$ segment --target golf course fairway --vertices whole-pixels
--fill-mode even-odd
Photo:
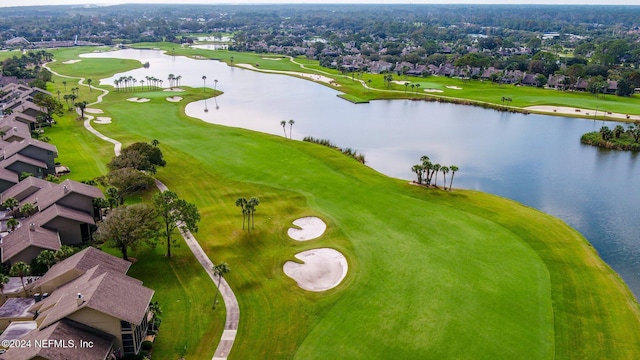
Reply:
[[[178,104],[165,100],[174,94],[161,91],[112,92],[97,106],[113,119],[111,124],[93,125],[98,131],[125,144],[157,139],[168,163],[155,176],[181,197],[197,205],[202,216],[197,239],[214,263],[227,262],[232,270],[225,277],[238,297],[241,312],[238,335],[229,359],[640,359],[640,316],[637,302],[621,279],[602,260],[583,237],[560,220],[507,199],[474,191],[428,189],[384,176],[331,148],[246,130],[213,125],[185,116],[185,105],[202,97],[202,89],[185,89]],[[152,250],[140,250],[130,273],[155,290],[165,312],[190,312],[198,331],[189,331],[190,324],[177,324],[186,317],[164,314],[153,359],[210,359],[222,331],[221,311],[209,309],[215,292],[182,246],[174,258],[164,259]],[[316,248],[334,248],[346,256],[350,268],[339,287],[320,293],[304,291],[281,271],[285,261],[295,261],[295,253]],[[327,223],[327,230],[319,239],[297,243],[286,235],[292,221],[303,216],[318,216]],[[50,136],[53,143],[94,141],[76,148],[94,147],[103,158],[108,147],[89,137],[72,135],[84,131],[80,121],[63,120]],[[252,232],[242,229],[242,212],[235,204],[237,197],[260,197]],[[90,59],[76,73],[72,64],[63,68],[66,75],[91,77],[91,65],[103,60]],[[171,284],[184,288],[191,305],[177,305]],[[193,277],[172,283],[184,271],[193,272]],[[147,103],[133,103],[125,100],[132,97],[149,98]],[[79,160],[61,150],[61,155],[79,164]],[[190,337],[190,346],[182,348],[184,337]]]

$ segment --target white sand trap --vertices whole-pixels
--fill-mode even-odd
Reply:
[[[95,121],[94,119],[94,123],[101,124],[110,124],[112,122],[110,117],[97,117]]]
[[[150,101],[150,99],[148,98],[137,98],[133,97],[135,98],[128,98],[127,101],[140,103],[144,103]]]
[[[321,248],[300,252],[294,256],[305,263],[301,264],[289,260],[283,265],[283,270],[286,275],[295,280],[300,287],[305,290],[318,292],[328,290],[338,286],[347,274],[348,266],[346,259],[341,253],[336,250],[329,248]]]
[[[456,90],[461,90],[463,89],[457,86],[446,86],[446,88]]]
[[[262,57],[262,59],[267,60],[279,61],[283,59],[281,58],[276,58]]]
[[[82,60],[77,60],[78,59],[74,60],[68,60],[61,63],[63,64],[73,64],[81,61]]]
[[[423,91],[431,93],[442,93],[443,91],[444,90],[429,88],[425,89],[423,89]]]
[[[103,110],[102,109],[90,108],[86,108],[85,111],[85,113],[96,114],[102,114],[103,112]]]
[[[391,82],[393,82],[393,83],[401,85],[408,84],[412,83],[409,81],[399,81],[395,80]]]
[[[182,100],[182,97],[176,96],[172,96],[174,97],[167,97],[166,100],[170,102],[178,102]]]
[[[301,229],[293,228],[288,228],[288,235],[293,239],[299,241],[306,241],[314,239],[319,237],[325,232],[326,228],[326,224],[320,218],[314,217],[305,217],[293,221],[293,224],[299,227]]]
[[[176,87],[172,88],[168,88],[163,90],[164,91],[172,92],[170,91],[179,92],[183,92],[184,90],[184,89]]]

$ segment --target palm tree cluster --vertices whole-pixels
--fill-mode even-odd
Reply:
[[[172,90],[173,87],[179,87],[180,80],[182,79],[182,76],[180,75],[177,76],[173,74],[169,74],[168,78],[169,82],[169,86]]]
[[[295,121],[293,120],[289,120],[288,122],[284,120],[283,119],[280,123],[280,124],[283,128],[285,138],[287,137],[286,128],[287,123],[289,124],[290,128],[289,138],[291,139],[292,137],[292,127],[295,123]]]
[[[417,184],[424,184],[428,187],[432,185],[437,188],[437,181],[438,173],[442,171],[443,177],[443,189],[447,190],[446,181],[446,174],[451,173],[451,177],[449,186],[449,190],[451,192],[454,175],[459,169],[456,165],[444,166],[438,163],[432,163],[427,155],[420,157],[421,163],[415,165],[410,169],[417,175]]]
[[[389,74],[388,75],[384,75],[384,81],[388,88],[390,87],[392,82],[393,82],[393,75]]]
[[[255,228],[255,218],[254,214],[256,209],[260,202],[258,198],[252,197],[248,200],[242,196],[235,201],[235,205],[241,207],[243,218],[243,231],[245,227],[245,220],[246,218],[248,232]]]
[[[625,137],[633,138],[635,143],[638,143],[640,140],[640,122],[637,122],[628,126],[626,131],[622,125],[616,125],[612,131],[608,126],[602,126],[599,131],[601,136],[602,140],[606,141],[614,139],[620,139]]]

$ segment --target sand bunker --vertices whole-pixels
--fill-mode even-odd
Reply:
[[[173,87],[175,88],[168,88],[163,90],[163,91],[167,91],[182,92],[185,90],[181,88]]]
[[[301,229],[293,228],[288,228],[288,235],[293,239],[299,241],[306,241],[314,239],[319,237],[323,234],[326,229],[326,225],[320,218],[314,217],[305,217],[293,221],[293,224],[299,227]]]
[[[148,98],[128,98],[127,101],[133,102],[142,103],[150,101],[150,99]]]
[[[457,86],[446,86],[446,88],[456,90],[461,90],[463,89]]]
[[[426,88],[428,89],[423,89],[423,91],[433,93],[441,93],[444,91],[442,90],[430,88]]]
[[[600,118],[606,115],[607,118],[611,118],[623,120],[640,121],[640,115],[634,115],[618,113],[613,113],[605,111],[599,110],[596,114],[596,110],[592,110],[572,107],[552,106],[530,106],[523,109],[531,111],[547,113],[551,113],[569,115],[573,115],[583,117],[595,117]]]
[[[85,113],[96,114],[102,114],[103,112],[103,110],[102,109],[90,108],[86,108],[85,111]]]
[[[392,81],[393,83],[401,85],[409,84],[412,82],[408,81],[399,81],[396,80]]]
[[[63,64],[73,64],[81,61],[82,60],[77,60],[78,59],[74,60],[68,60],[61,63]]]
[[[166,100],[170,102],[178,102],[182,100],[182,97],[176,96],[172,96],[174,97],[167,97]]]
[[[99,124],[110,124],[111,122],[111,118],[109,117],[97,117],[94,121],[94,123]]]
[[[283,59],[281,58],[276,58],[262,57],[263,60],[271,60],[278,61]]]
[[[300,287],[305,290],[318,292],[328,290],[337,286],[346,277],[348,266],[345,256],[333,249],[327,248],[320,248],[301,252],[294,256],[305,263],[301,264],[290,261],[286,262],[283,267],[284,273],[291,278],[295,280]]]
[[[252,65],[248,64],[235,64],[239,67],[262,72],[268,73],[285,74],[303,77],[311,80],[326,83],[335,86],[341,86],[336,83],[334,79],[322,75],[306,73],[290,71],[266,70],[261,69],[257,68]]]

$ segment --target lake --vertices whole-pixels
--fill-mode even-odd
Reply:
[[[414,176],[410,169],[422,155],[428,155],[434,163],[459,166],[460,170],[455,175],[454,186],[483,191],[510,198],[560,218],[581,232],[593,245],[605,261],[622,276],[636,296],[640,299],[640,272],[637,265],[640,258],[640,214],[636,202],[640,200],[640,168],[638,154],[605,150],[580,144],[579,139],[583,133],[598,130],[604,123],[599,121],[550,116],[514,114],[461,105],[402,100],[376,101],[369,104],[353,104],[337,97],[337,91],[312,82],[282,75],[264,74],[238,68],[231,68],[221,62],[166,56],[159,51],[145,50],[124,50],[115,52],[86,54],[82,56],[128,58],[150,63],[149,69],[141,68],[100,81],[112,85],[113,80],[123,75],[130,75],[139,80],[151,75],[165,80],[169,74],[182,75],[182,85],[215,87],[225,93],[217,98],[188,104],[187,114],[212,123],[244,128],[284,136],[280,121],[294,119],[293,138],[300,139],[308,135],[318,138],[325,138],[342,147],[350,147],[365,154],[367,165],[389,176],[412,180]],[[438,174],[438,183],[442,185],[442,174]],[[288,137],[291,128],[287,125],[285,129]],[[617,124],[608,122],[606,126],[613,127]]]

